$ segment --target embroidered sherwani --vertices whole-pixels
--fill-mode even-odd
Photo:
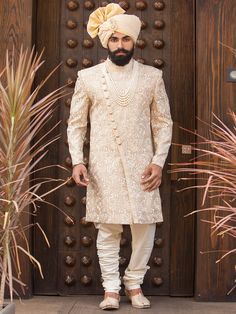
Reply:
[[[86,219],[97,223],[131,224],[136,223],[145,224],[163,221],[159,188],[151,192],[144,192],[140,183],[142,173],[149,164],[153,163],[163,167],[166,159],[171,141],[172,125],[168,99],[165,89],[161,71],[153,67],[141,64],[132,59],[126,66],[117,66],[107,59],[104,63],[79,71],[71,106],[68,128],[68,142],[73,165],[83,163],[83,145],[87,129],[88,119],[90,123],[90,149],[88,171],[90,181],[87,190]],[[121,104],[116,100],[120,89],[130,89],[130,96],[126,103]],[[135,80],[132,74],[136,75]]]

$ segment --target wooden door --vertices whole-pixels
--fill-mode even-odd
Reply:
[[[113,2],[120,3],[130,14],[134,13],[140,17],[143,22],[141,34],[136,47],[135,58],[146,64],[152,65],[163,70],[167,91],[170,99],[173,117],[175,124],[174,141],[185,144],[189,142],[189,135],[181,134],[178,130],[178,124],[187,128],[194,128],[194,116],[195,112],[194,97],[194,0],[134,1],[104,1],[52,0],[48,1],[36,1],[36,8],[37,24],[35,30],[35,39],[37,51],[45,47],[46,66],[45,71],[61,61],[63,62],[59,72],[48,84],[48,89],[64,84],[69,83],[68,91],[72,93],[76,78],[76,74],[79,69],[94,65],[106,58],[106,50],[102,48],[98,40],[91,40],[86,31],[86,24],[89,15],[96,7]],[[34,234],[34,245],[35,255],[40,261],[44,270],[45,279],[43,281],[36,272],[34,278],[34,294],[93,294],[102,293],[100,274],[95,247],[96,231],[92,223],[85,223],[86,190],[70,183],[50,198],[55,203],[74,220],[74,225],[64,216],[48,206],[42,207],[36,218],[47,234],[51,243],[52,248],[48,249],[36,230]],[[158,224],[156,233],[155,246],[149,263],[151,268],[145,279],[144,286],[145,293],[155,295],[193,295],[194,259],[194,225],[193,218],[185,219],[183,216],[194,208],[194,195],[192,191],[181,195],[176,193],[178,178],[167,173],[169,166],[166,164],[161,192],[163,205],[164,223]],[[61,120],[60,130],[61,138],[51,149],[44,163],[58,163],[67,167],[68,173],[60,171],[55,175],[66,178],[71,172],[71,161],[68,150],[66,134],[67,121],[69,114],[71,94],[59,103],[53,121]],[[126,226],[122,239],[120,266],[122,273],[129,260],[131,239],[129,231]],[[187,146],[180,148],[172,148],[168,161],[183,161],[189,158]],[[85,146],[85,152],[88,153],[89,141],[88,137]]]
[[[229,109],[235,112],[236,108],[236,81],[231,79],[228,74],[230,70],[236,70],[236,57],[229,47],[236,48],[236,25],[235,21],[236,11],[236,0],[209,0],[211,1],[198,0],[196,8],[196,18],[198,22],[198,28],[196,40],[197,45],[196,54],[197,69],[196,74],[197,80],[196,91],[198,96],[197,101],[197,114],[200,119],[209,123],[214,121],[212,113],[216,114],[225,123],[232,129],[232,122],[228,114]],[[225,252],[235,249],[235,239],[226,234],[222,237],[212,234],[209,225],[202,222],[202,220],[208,221],[212,221],[213,217],[213,212],[199,213],[197,220],[197,232],[198,236],[196,245],[197,253],[196,282],[196,288],[195,295],[198,300],[217,301],[232,301],[236,299],[235,290],[228,294],[231,289],[235,287],[235,271],[236,257],[234,253],[230,255],[219,263],[215,263]],[[198,121],[198,133],[205,137],[212,138],[208,128]],[[197,200],[198,208],[201,208],[202,194],[200,191],[197,195]],[[208,207],[214,207],[216,200],[214,199],[208,202]],[[207,252],[211,252],[208,254],[199,254],[200,251]]]

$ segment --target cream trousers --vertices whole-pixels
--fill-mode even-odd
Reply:
[[[104,291],[119,292],[121,283],[119,271],[119,257],[121,233],[122,233],[123,229],[122,225],[118,224],[95,224],[96,228],[98,228],[97,245],[97,251],[102,275]],[[147,265],[153,248],[156,225],[155,223],[153,224],[134,224],[130,225],[132,240],[132,251],[130,261],[124,275],[123,280],[126,289],[135,289],[140,287],[143,282],[144,276],[149,267]]]

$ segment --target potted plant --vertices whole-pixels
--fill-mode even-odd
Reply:
[[[55,70],[50,73],[48,77],[37,86],[33,86],[35,76],[38,70],[43,65],[42,54],[39,55],[33,51],[29,52],[21,50],[16,65],[14,63],[14,51],[12,58],[7,51],[6,56],[6,66],[0,74],[0,272],[1,276],[0,291],[0,313],[14,313],[14,304],[12,303],[8,306],[4,306],[6,289],[9,291],[11,303],[13,300],[13,294],[18,294],[13,285],[16,283],[22,287],[26,286],[21,279],[21,260],[20,255],[24,255],[28,257],[29,261],[38,267],[41,276],[43,276],[40,264],[34,257],[31,252],[26,233],[33,224],[29,223],[25,226],[22,222],[23,215],[31,215],[32,206],[36,212],[36,202],[44,202],[44,198],[47,194],[52,192],[52,190],[43,195],[40,195],[40,186],[53,181],[57,182],[56,186],[53,190],[58,188],[65,183],[58,179],[44,178],[40,181],[32,180],[32,176],[38,163],[47,153],[46,148],[59,137],[46,140],[48,134],[35,141],[32,145],[32,141],[45,125],[52,114],[53,107],[57,100],[63,96],[64,92],[61,87],[38,100],[38,93]],[[47,243],[48,243],[46,236],[41,227],[35,224],[41,231]]]
[[[236,213],[236,115],[233,111],[229,111],[232,125],[228,126],[215,115],[213,115],[213,122],[208,124],[209,132],[209,136],[205,137],[192,132],[198,139],[197,143],[192,144],[193,149],[196,153],[196,157],[189,162],[172,164],[173,168],[170,172],[185,174],[185,177],[179,178],[191,183],[183,189],[197,189],[202,191],[202,208],[192,212],[189,215],[199,212],[212,212],[211,220],[204,220],[210,227],[213,234],[223,238],[226,234],[230,237],[236,238],[236,229],[235,225]],[[224,258],[230,254],[236,252],[236,248],[223,253],[216,263],[220,262]],[[235,284],[227,294],[229,294],[236,288]]]

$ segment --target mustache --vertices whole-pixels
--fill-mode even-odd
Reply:
[[[118,49],[112,52],[114,53],[112,54],[121,53],[119,52],[128,53],[131,51],[121,48]]]

